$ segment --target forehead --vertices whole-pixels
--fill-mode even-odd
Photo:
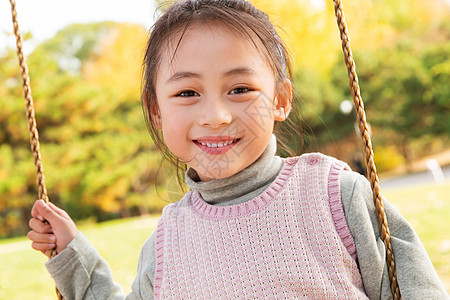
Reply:
[[[223,53],[234,54],[232,55],[226,55],[220,58],[220,60],[230,60],[232,57],[247,56],[263,60],[260,62],[270,66],[269,59],[266,48],[258,37],[256,33],[242,28],[219,21],[210,21],[203,23],[195,22],[187,26],[173,31],[161,47],[161,59],[160,64],[168,64],[172,66],[182,56],[185,58],[192,58],[196,55],[203,55],[208,52],[221,49]]]

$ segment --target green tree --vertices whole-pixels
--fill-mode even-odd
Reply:
[[[425,136],[437,138],[447,138],[450,134],[450,122],[448,118],[450,111],[450,95],[448,85],[450,77],[450,70],[447,58],[450,54],[449,43],[432,44],[424,49],[407,41],[399,41],[395,46],[374,51],[368,51],[357,53],[356,58],[360,66],[358,73],[368,116],[372,126],[378,131],[375,137],[376,142],[382,145],[395,145],[406,160],[409,161],[413,158],[410,147],[411,143]],[[335,73],[335,84],[345,91],[347,87],[340,66],[336,66]],[[331,122],[337,122],[340,115],[336,115]]]
[[[165,177],[171,174],[160,170],[160,160],[146,131],[140,104],[140,73],[142,53],[146,34],[145,29],[136,25],[107,23],[69,26],[61,31],[53,38],[39,45],[28,58],[29,66],[47,185],[51,201],[61,205],[76,219],[91,218],[102,220],[113,217],[126,216],[158,211],[165,202],[161,201],[156,189],[165,192]],[[30,209],[36,194],[34,167],[28,143],[28,134],[15,54],[10,50],[1,58],[0,73],[0,129],[0,237],[26,232]]]

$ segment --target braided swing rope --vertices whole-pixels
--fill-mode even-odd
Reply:
[[[34,105],[31,93],[30,80],[28,72],[28,68],[23,53],[23,38],[18,26],[17,17],[16,4],[15,0],[10,0],[11,7],[12,21],[14,29],[14,34],[16,38],[17,53],[21,72],[23,92],[26,104],[26,114],[28,122],[28,127],[30,135],[30,143],[36,169],[38,192],[38,198],[44,200],[48,205],[49,200],[45,184],[45,180],[43,164],[41,159],[39,137],[35,116]],[[64,299],[56,287],[56,292],[58,300],[62,300]],[[56,247],[51,251],[50,258],[54,257],[57,254]]]
[[[356,66],[352,56],[347,26],[343,9],[343,5],[341,0],[333,0],[336,18],[340,33],[341,41],[348,73],[350,87],[357,117],[357,122],[363,144],[363,148],[367,170],[373,193],[373,199],[376,211],[381,239],[385,245],[387,266],[391,285],[391,291],[394,299],[401,299],[401,296],[398,283],[394,256],[390,240],[390,232],[388,226],[381,195],[379,180],[377,175],[369,130],[367,125],[363,102],[360,93],[358,78],[356,72]]]
[[[15,0],[10,0],[11,5],[12,19],[14,29],[14,33],[16,37],[17,52],[21,73],[24,97],[26,102],[26,113],[28,121],[28,127],[30,134],[30,142],[36,168],[39,199],[43,199],[47,203],[49,201],[45,184],[45,178],[43,172],[43,166],[39,149],[39,137],[37,129],[33,104],[33,100],[31,94],[30,82],[28,72],[28,68],[22,50],[22,36],[19,30],[17,19],[17,13],[15,7]]]

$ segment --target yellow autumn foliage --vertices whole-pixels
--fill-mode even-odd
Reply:
[[[96,58],[90,60],[83,68],[83,75],[88,82],[104,87],[112,88],[115,96],[119,98],[126,97],[139,98],[139,85],[141,73],[141,68],[147,37],[147,32],[144,27],[134,24],[123,23],[118,25],[102,38],[96,46],[94,50],[95,54],[98,54]]]
[[[339,32],[336,22],[332,0],[253,0],[255,6],[267,13],[273,22],[281,28],[280,34],[287,43],[294,59],[294,68],[303,68],[315,70],[319,74],[326,77],[336,59],[341,59]],[[394,1],[386,0],[349,0],[343,1],[345,16],[349,31],[352,48],[360,50],[374,50],[392,45],[400,37],[406,34],[412,35],[418,32],[425,32],[439,26],[449,15],[448,5],[443,4],[444,0],[398,0]]]

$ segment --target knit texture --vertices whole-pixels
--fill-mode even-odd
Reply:
[[[166,207],[156,230],[156,266],[154,284],[154,299],[299,299],[303,298],[326,299],[366,299],[361,277],[357,266],[353,240],[346,225],[339,193],[339,176],[345,165],[333,159],[320,154],[309,154],[296,158],[285,159],[283,167],[275,180],[262,194],[244,203],[231,206],[214,206],[205,202],[197,192],[188,192],[181,200]]]

